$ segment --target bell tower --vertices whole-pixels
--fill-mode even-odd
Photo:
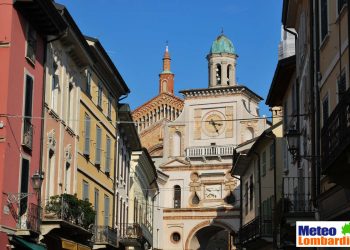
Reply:
[[[232,86],[236,85],[236,60],[238,56],[235,52],[234,46],[230,40],[224,35],[220,34],[213,43],[210,50],[209,54],[207,55],[209,75],[209,88],[216,87],[223,87]]]
[[[168,50],[168,46],[166,46],[163,58],[163,70],[159,75],[159,94],[162,93],[168,93],[173,95],[174,93],[174,75],[171,71],[170,68],[171,64],[171,60],[170,55]]]

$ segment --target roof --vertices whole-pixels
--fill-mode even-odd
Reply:
[[[141,150],[141,143],[135,126],[132,119],[129,105],[124,103],[122,103],[118,105],[118,120],[117,125],[118,123],[118,128],[122,134],[123,133],[127,138],[128,144],[130,149],[134,151],[139,150]]]
[[[39,33],[46,35],[59,35],[67,29],[67,24],[56,9],[53,1],[41,0],[32,1],[24,0],[13,0],[15,8],[19,10],[24,17],[36,28]]]
[[[101,54],[104,60],[105,59],[106,61],[108,66],[112,71],[112,73],[116,76],[118,84],[119,82],[123,91],[119,94],[121,95],[125,95],[131,92],[130,91],[130,90],[113,62],[104,48],[98,39],[93,37],[85,36],[85,39],[89,41],[93,42],[96,48]]]
[[[230,39],[228,39],[225,35],[221,34],[216,39],[212,44],[210,51],[210,54],[219,54],[224,53],[235,54],[235,50],[233,44]]]
[[[295,70],[296,62],[296,57],[294,54],[293,56],[287,57],[278,61],[278,62],[274,75],[268,95],[265,103],[271,107],[276,106],[282,106],[283,104],[283,97],[289,85],[290,80]]]

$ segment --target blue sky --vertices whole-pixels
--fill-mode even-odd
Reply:
[[[84,34],[98,38],[116,65],[131,90],[129,97],[123,101],[129,103],[133,109],[158,94],[158,75],[162,69],[162,59],[166,41],[169,40],[169,49],[172,60],[172,71],[175,75],[175,91],[192,88],[204,88],[208,86],[208,72],[206,56],[212,43],[220,33],[223,27],[225,36],[231,39],[239,56],[237,63],[237,79],[239,83],[247,86],[265,99],[276,67],[280,33],[282,1],[270,0],[224,0],[218,1],[206,0],[63,0],[56,0],[56,2],[66,5],[69,11]],[[268,109],[262,100],[261,105],[261,114],[270,115]]]

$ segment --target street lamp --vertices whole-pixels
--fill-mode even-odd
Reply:
[[[36,193],[38,193],[40,189],[44,178],[42,174],[41,174],[37,171],[36,171],[31,178],[31,181],[33,189]]]
[[[285,135],[285,136],[287,140],[287,146],[288,150],[291,154],[293,158],[293,160],[296,160],[298,157],[298,143],[300,135],[300,133],[295,129],[290,129]]]

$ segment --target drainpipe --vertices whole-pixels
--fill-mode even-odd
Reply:
[[[317,84],[315,84],[316,99],[315,103],[316,105],[316,121],[318,122],[315,122],[316,128],[316,141],[317,139],[316,148],[316,155],[317,159],[316,164],[316,195],[317,197],[320,193],[321,165],[320,159],[321,153],[321,140],[320,142],[321,135],[320,120],[321,122],[320,97],[320,93],[319,84],[318,84],[321,79],[319,79],[320,65],[319,42],[319,4],[317,1],[315,5],[314,4],[316,14],[314,15],[315,21],[315,39],[314,37],[315,45],[315,61],[314,63],[316,68],[314,73],[316,73],[316,79],[313,81]],[[348,5],[349,7],[349,2]],[[317,206],[318,208],[318,203]]]
[[[260,154],[254,151],[252,151],[253,154],[257,156],[258,160],[258,174],[259,190],[259,234],[261,235],[262,216],[262,210],[261,203],[262,205],[261,198],[261,181],[260,164]]]

